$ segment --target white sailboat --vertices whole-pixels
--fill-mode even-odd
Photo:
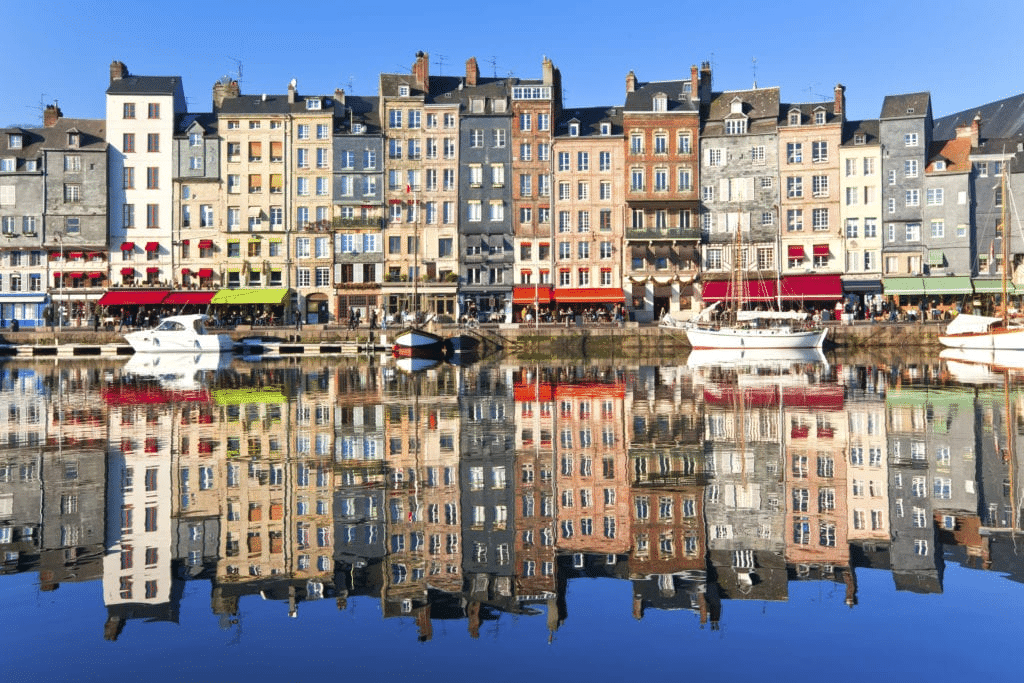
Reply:
[[[997,350],[1001,351],[1024,350],[1024,325],[1011,322],[1008,317],[1008,282],[1011,265],[1009,259],[1009,247],[1010,235],[1007,211],[1008,200],[1013,198],[1007,194],[1007,180],[1012,157],[1003,164],[1002,187],[1003,198],[1001,222],[1002,228],[1002,315],[998,317],[962,313],[953,318],[939,337],[940,343],[947,348]]]
[[[730,320],[725,322],[713,322],[710,315],[717,307],[717,303],[705,309],[694,319],[683,325],[692,349],[785,349],[804,348],[821,349],[828,329],[820,326],[806,327],[806,314],[781,311],[781,300],[776,311],[747,311],[741,310],[746,298],[747,278],[741,268],[742,230],[737,227],[734,251],[734,261],[730,286]],[[779,274],[777,265],[776,276],[778,281]]]

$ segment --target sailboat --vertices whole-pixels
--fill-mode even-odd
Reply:
[[[1002,315],[998,317],[962,313],[953,318],[939,337],[940,343],[949,348],[963,349],[1010,350],[1024,350],[1024,325],[1010,322],[1008,316],[1008,279],[1010,275],[1009,247],[1010,235],[1008,222],[1007,205],[1010,198],[1007,192],[1007,180],[1011,158],[1004,163],[1001,183],[1003,198],[1001,215],[1002,235],[1002,266],[1001,271],[1002,293]]]
[[[798,323],[806,320],[807,314],[781,311],[781,299],[776,311],[742,311],[748,284],[747,279],[741,268],[740,257],[742,250],[742,229],[737,226],[734,253],[734,261],[728,295],[730,321],[715,323],[710,316],[718,306],[717,302],[701,311],[695,318],[683,326],[692,349],[784,349],[805,348],[820,349],[827,334],[827,327],[806,328]],[[776,280],[780,279],[777,261]],[[777,297],[780,290],[777,283]]]
[[[449,346],[444,337],[431,332],[422,327],[419,306],[418,288],[419,276],[418,260],[419,252],[419,218],[420,208],[414,195],[413,201],[415,205],[415,241],[413,277],[413,318],[408,327],[399,331],[395,338],[393,349],[394,356],[398,358],[432,358],[441,359],[448,355]],[[411,193],[411,186],[406,186],[406,192]]]

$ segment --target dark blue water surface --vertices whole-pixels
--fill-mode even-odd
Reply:
[[[167,358],[2,365],[0,460],[0,613],[6,638],[4,680],[411,680],[502,681],[597,676],[617,680],[649,675],[715,680],[822,676],[832,680],[917,680],[1016,675],[1016,642],[1024,624],[1024,539],[1019,537],[1021,394],[1016,371],[965,360],[794,357],[648,365],[603,361],[533,364],[516,361],[437,366],[412,375],[385,358],[320,359],[262,364]]]

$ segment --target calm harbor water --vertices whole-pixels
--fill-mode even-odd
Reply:
[[[537,364],[515,360],[436,366],[412,373],[385,358],[318,358],[255,363],[238,358],[157,358],[0,364],[0,554],[0,617],[7,626],[6,680],[108,680],[114,675],[162,680],[311,680],[328,676],[505,681],[570,674],[697,676],[707,681],[816,672],[837,680],[862,680],[886,673],[910,680],[989,674],[1004,677],[1016,671],[1012,643],[1024,623],[1024,539],[1020,538],[1024,393],[1018,372],[959,358],[914,360],[895,354],[881,358],[793,356],[781,360],[697,355],[659,365],[595,360]]]

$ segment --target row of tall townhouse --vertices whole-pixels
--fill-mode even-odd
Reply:
[[[1024,182],[1020,121],[1006,114],[1022,96],[933,120],[928,92],[886,96],[877,119],[849,120],[844,86],[836,85],[831,102],[786,103],[778,88],[714,91],[710,65],[692,66],[686,79],[644,82],[629,72],[622,105],[565,108],[560,71],[545,57],[539,79],[483,78],[473,57],[462,76],[430,75],[429,56],[420,52],[409,73],[382,73],[377,96],[300,94],[294,79],[283,94],[242,94],[238,83],[225,77],[213,85],[211,112],[188,112],[181,77],[134,76],[121,61],[111,63],[104,120],[65,119],[56,103],[46,108],[43,127],[0,130],[0,317],[39,326],[57,309],[73,324],[86,320],[94,308],[231,301],[269,306],[280,318],[322,322],[383,309],[390,315],[419,309],[449,320],[473,312],[522,321],[528,309],[625,308],[637,321],[726,299],[733,273],[759,281],[748,293],[754,302],[830,308],[844,298],[870,307],[893,295],[905,306],[926,302],[942,309],[969,295],[1000,292],[1005,214]],[[1017,281],[1024,243],[1011,229],[1009,268]]]

